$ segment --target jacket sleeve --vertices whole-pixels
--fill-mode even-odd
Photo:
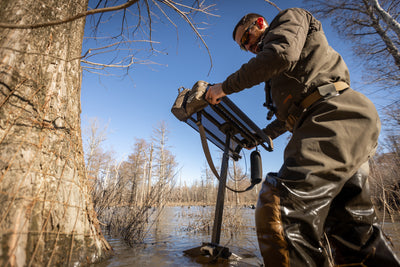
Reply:
[[[222,84],[223,91],[227,94],[234,93],[253,86],[265,81],[283,72],[291,69],[299,59],[303,47],[305,43],[311,18],[311,14],[305,10],[298,8],[294,8],[281,11],[271,23],[263,40],[262,49],[258,54],[247,63],[242,65],[240,69],[228,77]]]
[[[263,129],[263,132],[267,135],[272,139],[274,139],[281,135],[287,131],[286,127],[286,123],[283,121],[277,120],[277,119],[268,124],[266,128]]]

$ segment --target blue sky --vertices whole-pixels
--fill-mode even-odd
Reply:
[[[161,121],[165,122],[169,131],[168,140],[169,148],[175,156],[181,170],[180,177],[189,182],[199,178],[206,162],[202,149],[199,134],[186,124],[177,120],[171,113],[170,109],[177,95],[177,87],[184,86],[190,89],[197,80],[203,80],[213,83],[221,82],[251,58],[252,54],[241,51],[232,39],[232,31],[238,20],[246,13],[253,12],[262,14],[270,22],[279,11],[263,0],[239,1],[220,0],[214,1],[216,10],[212,13],[220,16],[204,18],[207,23],[202,33],[212,55],[213,65],[210,73],[210,61],[206,49],[182,19],[174,16],[174,23],[178,25],[178,31],[170,24],[154,23],[153,40],[161,42],[154,47],[164,52],[149,58],[159,65],[136,65],[130,70],[129,75],[124,77],[100,76],[84,71],[82,86],[82,123],[86,123],[88,118],[98,118],[104,125],[109,123],[109,134],[104,148],[114,150],[120,159],[131,153],[135,138],[143,138],[149,140],[154,128]],[[266,115],[268,111],[262,106],[265,100],[263,83],[256,87],[228,96],[238,106],[261,128],[267,125]],[[353,60],[350,45],[339,38],[328,22],[322,20],[324,30],[332,47],[341,53],[349,67],[352,78],[352,87],[356,89],[363,83],[360,77],[360,66]],[[263,173],[278,171],[282,162],[284,149],[288,134],[274,140],[275,152],[261,151],[263,162]],[[301,1],[275,1],[280,8],[302,7]],[[210,147],[216,165],[219,166],[220,151],[213,146]],[[120,24],[103,26],[108,30],[118,29]],[[246,150],[244,156],[249,163],[250,151]],[[373,100],[379,107],[381,99],[375,96]],[[83,53],[88,48],[84,46]]]

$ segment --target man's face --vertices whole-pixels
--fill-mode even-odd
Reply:
[[[255,20],[254,22],[247,26],[242,25],[237,28],[235,38],[236,43],[244,50],[249,51],[255,54],[259,53],[258,49],[257,45],[261,36],[265,30],[267,26],[265,21],[262,22],[261,25]]]

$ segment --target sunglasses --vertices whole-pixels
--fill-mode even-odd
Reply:
[[[256,26],[257,21],[255,21],[251,24],[250,24],[243,34],[240,41],[240,48],[245,51],[249,51],[244,47],[249,43],[250,39],[250,35],[249,31],[255,24]]]

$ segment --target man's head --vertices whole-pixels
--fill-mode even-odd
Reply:
[[[234,29],[233,34],[233,38],[238,45],[245,51],[249,51],[256,54],[258,51],[258,44],[262,35],[266,29],[268,25],[264,17],[258,14],[254,13],[249,13],[242,18],[238,23]]]

